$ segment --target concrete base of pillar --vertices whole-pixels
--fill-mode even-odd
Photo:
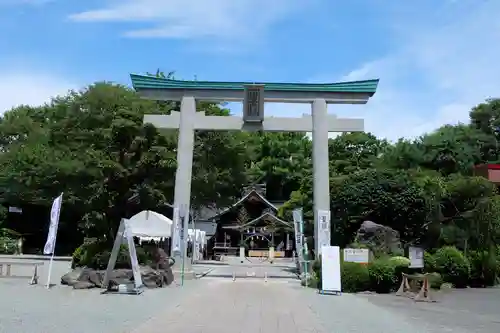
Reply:
[[[186,257],[186,259],[183,266],[183,261],[181,256],[174,256],[175,262],[176,263],[172,266],[172,270],[174,277],[175,281],[179,282],[181,280],[182,276],[182,272],[184,272],[184,279],[186,280],[190,280],[195,279],[196,275],[192,267],[191,257]]]
[[[196,279],[196,273],[192,270],[189,271],[185,270],[184,273],[184,280],[192,280]],[[182,276],[182,271],[173,271],[174,279],[175,282],[180,283],[183,277]]]

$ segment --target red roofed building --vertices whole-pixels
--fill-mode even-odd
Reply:
[[[498,184],[500,184],[500,164],[482,164],[480,165],[476,165],[474,168],[474,175],[477,176],[481,176],[486,178],[492,182]]]

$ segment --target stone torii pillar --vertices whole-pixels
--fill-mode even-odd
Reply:
[[[153,124],[158,128],[179,129],[174,207],[190,207],[192,168],[194,144],[194,135],[196,130],[226,131],[238,131],[301,132],[312,132],[313,154],[313,190],[315,225],[315,242],[316,256],[320,253],[322,245],[330,245],[330,210],[329,175],[328,132],[355,132],[364,130],[364,121],[360,119],[338,118],[334,115],[328,115],[327,103],[364,104],[375,92],[379,80],[326,84],[295,84],[278,83],[254,84],[223,82],[178,81],[138,75],[131,75],[134,87],[143,97],[158,100],[181,100],[180,112],[174,111],[169,115],[145,115],[144,122]],[[204,112],[196,112],[196,99],[206,101],[244,101],[243,117],[233,116],[206,116]],[[264,117],[264,102],[279,102],[306,103],[311,105],[311,115],[305,115],[301,118],[275,117]],[[188,226],[184,224],[184,240],[187,239]]]

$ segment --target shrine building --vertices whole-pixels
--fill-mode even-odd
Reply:
[[[253,185],[245,188],[241,199],[228,208],[222,210],[205,221],[215,223],[215,232],[207,244],[208,256],[216,259],[222,255],[238,255],[240,247],[244,247],[246,257],[268,257],[270,248],[274,246],[274,257],[291,257],[293,249],[293,223],[281,219],[277,216],[279,204],[269,202],[265,196],[265,185]]]

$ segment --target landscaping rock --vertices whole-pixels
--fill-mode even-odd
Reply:
[[[78,267],[67,273],[61,277],[61,284],[66,285],[72,286],[77,283],[80,276],[84,268]]]
[[[397,253],[402,251],[402,248],[400,240],[399,232],[389,227],[370,221],[364,221],[357,232],[356,238],[356,242],[365,245],[375,252],[392,253]]]
[[[74,289],[91,289],[96,287],[92,282],[88,281],[77,281],[73,286]]]
[[[75,289],[80,289],[101,288],[105,274],[105,270],[95,270],[88,268],[75,268],[73,271],[69,272],[61,277],[61,284],[71,286]],[[148,266],[141,266],[141,275],[144,286],[148,288],[159,288],[170,285],[174,280],[172,269],[169,267],[165,269],[154,269]],[[113,287],[123,284],[128,284],[134,281],[133,278],[133,273],[131,269],[116,269],[111,272],[109,280],[110,286]]]

